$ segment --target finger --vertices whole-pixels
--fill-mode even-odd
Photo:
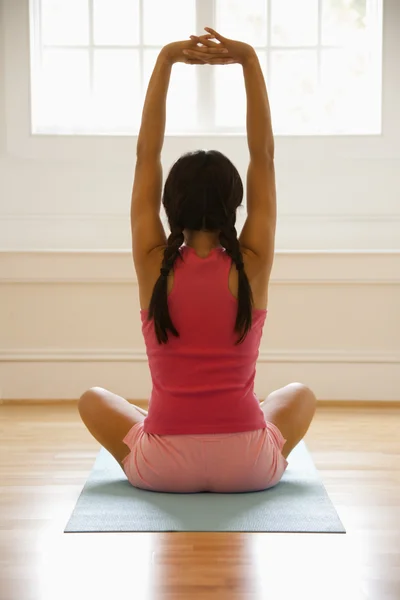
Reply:
[[[202,52],[200,53],[207,54],[227,54],[228,52],[229,51],[220,44],[219,43],[217,47],[197,47],[193,48],[193,50],[189,49],[189,51]]]
[[[202,43],[204,46],[211,47],[215,47],[221,45],[217,42],[212,42],[209,38],[213,36],[210,34],[207,36],[190,36],[190,38],[198,43]]]
[[[212,34],[204,34],[200,36],[198,36],[194,34],[193,34],[188,37],[193,38],[199,39],[201,38],[208,39],[208,40],[214,37],[213,36]]]
[[[238,61],[232,58],[228,57],[229,58],[223,57],[213,57],[210,55],[206,55],[204,54],[202,58],[198,59],[198,64],[220,65],[233,64],[238,62]],[[188,59],[188,63],[191,59]]]
[[[199,51],[191,50],[183,50],[182,52],[184,56],[190,59],[199,59],[203,60],[207,59],[207,55],[204,53]]]
[[[183,50],[183,54],[191,58],[195,58],[205,60],[207,59],[220,57],[221,58],[227,58],[225,55],[227,52],[216,49],[212,49],[210,48],[204,49],[199,48],[195,50]]]
[[[219,40],[221,42],[225,39],[223,36],[218,33],[213,29],[208,27],[205,27],[204,29],[213,35],[215,39]]]
[[[232,64],[237,63],[237,61],[231,58],[225,59],[227,58],[210,58],[207,62],[208,64],[213,65],[221,65]]]
[[[204,54],[200,54],[200,52],[197,56],[196,53],[188,53],[187,51],[183,51],[183,53],[185,57],[185,62],[197,61],[196,62],[196,64],[203,64],[208,62],[209,58]]]
[[[182,62],[186,63],[187,64],[204,64],[204,60],[198,59],[200,58],[196,58],[185,56],[184,57]]]

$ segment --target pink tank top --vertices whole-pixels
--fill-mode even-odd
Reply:
[[[168,297],[170,317],[181,337],[175,337],[168,331],[168,343],[159,345],[155,334],[153,321],[147,321],[148,310],[141,310],[142,330],[146,347],[152,381],[152,389],[147,416],[143,425],[144,432],[161,435],[242,432],[266,428],[264,415],[254,391],[254,383],[259,347],[267,310],[253,309],[253,325],[242,344],[234,345],[240,334],[234,331],[238,302],[229,290],[228,283],[232,260],[223,248],[214,248],[206,258],[199,257],[193,248],[183,245],[180,250],[183,261],[177,258],[174,265],[174,286]]]

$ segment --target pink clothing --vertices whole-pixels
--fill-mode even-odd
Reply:
[[[228,493],[258,491],[271,487],[278,483],[288,464],[281,452],[286,440],[275,425],[265,421],[265,416],[254,393],[254,381],[260,341],[267,310],[253,310],[253,326],[243,343],[235,346],[238,335],[234,330],[238,302],[230,292],[228,284],[231,259],[223,248],[214,249],[205,259],[199,258],[192,248],[183,245],[180,250],[183,261],[177,260],[174,266],[174,287],[168,299],[170,316],[181,337],[170,335],[167,345],[159,345],[155,335],[153,321],[147,321],[147,310],[141,311],[143,333],[146,345],[153,385],[147,418],[132,427],[123,440],[131,451],[121,463],[132,486],[153,491],[183,493],[208,492]]]
[[[148,310],[141,310],[142,330],[146,346],[153,386],[149,404],[148,414],[143,424],[143,431],[148,434],[167,435],[236,433],[241,432],[253,432],[266,428],[265,417],[254,391],[254,383],[259,347],[267,310],[253,309],[253,321],[252,328],[243,342],[235,346],[239,334],[234,329],[237,311],[237,301],[228,288],[229,272],[233,261],[223,248],[214,248],[206,258],[199,257],[193,248],[183,245],[180,249],[180,257],[174,263],[174,286],[168,298],[170,317],[181,337],[175,337],[168,331],[168,344],[159,345],[155,334],[153,321],[148,321]]]
[[[143,421],[133,426],[123,440],[131,451],[122,461],[125,473],[129,481],[133,486],[143,489],[161,492],[184,493],[212,492],[217,493],[231,493],[260,491],[276,485],[280,480],[288,464],[281,453],[285,440],[279,430],[274,424],[267,422],[265,428],[252,431],[216,434],[161,435],[144,433]]]

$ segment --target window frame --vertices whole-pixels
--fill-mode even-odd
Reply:
[[[208,100],[215,96],[214,69],[195,67],[197,79],[197,93],[198,127],[187,131],[169,131],[168,134],[187,136],[200,135],[244,135],[243,127],[216,126],[216,104]],[[263,67],[267,85],[269,85],[268,75],[271,71],[271,57],[273,52],[307,51],[316,53],[318,78],[318,84],[321,79],[322,54],[324,50],[342,48],[342,46],[322,45],[322,9],[324,0],[317,0],[318,10],[318,21],[317,42],[316,46],[279,46],[271,44],[272,30],[272,2],[277,0],[265,0],[267,5],[267,21],[266,44],[262,46],[255,46],[256,51],[266,53],[266,61]],[[32,124],[38,98],[35,73],[37,62],[42,63],[41,6],[43,0],[30,0],[31,30],[31,51],[32,89],[31,120]],[[93,90],[94,66],[94,54],[95,50],[93,26],[94,0],[87,0],[89,15],[89,45],[59,46],[48,45],[47,48],[72,49],[86,49],[89,56],[90,89]],[[382,93],[381,91],[378,105],[379,117],[375,127],[371,127],[369,131],[353,133],[343,132],[328,132],[324,134],[312,131],[294,132],[289,133],[281,132],[275,134],[279,136],[344,136],[351,135],[360,136],[382,134]],[[145,94],[144,83],[144,50],[160,49],[160,46],[143,45],[143,7],[145,0],[138,0],[140,20],[138,45],[119,45],[118,49],[123,50],[134,49],[139,51],[140,77],[143,99]],[[216,23],[216,0],[195,0],[195,10],[196,30],[200,31],[205,23]],[[379,50],[376,56],[375,75],[378,81],[382,81],[382,11],[383,0],[366,0],[378,20],[377,30],[379,34],[378,44]],[[31,133],[34,135],[49,134],[64,134],[41,127]],[[110,135],[106,130],[95,132],[79,132],[78,135]],[[112,49],[117,47],[110,45],[100,45],[100,49]],[[120,131],[115,135],[121,135]]]
[[[2,3],[3,59],[4,107],[0,116],[3,120],[3,150],[5,158],[33,161],[65,162],[93,166],[94,160],[103,165],[112,164],[122,172],[131,169],[137,135],[128,133],[120,136],[87,134],[83,136],[77,135],[33,134],[30,112],[31,98],[30,61],[31,57],[29,41],[32,37],[29,7],[31,0],[19,0],[12,3]],[[346,168],[350,161],[383,160],[389,167],[394,159],[399,158],[400,121],[397,116],[400,103],[400,83],[394,72],[394,59],[400,53],[400,41],[397,28],[398,18],[398,0],[384,0],[382,14],[383,24],[382,99],[382,134],[337,136],[305,135],[291,136],[276,135],[276,159],[281,169],[290,169],[292,163],[302,162],[305,166],[312,160],[315,169],[331,160],[339,167]],[[165,138],[163,156],[166,168],[170,167],[173,156],[179,155],[183,148],[215,147],[224,152],[240,165],[247,150],[246,134],[228,134],[224,136],[211,134],[186,135],[167,133]]]

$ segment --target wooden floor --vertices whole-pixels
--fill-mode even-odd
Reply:
[[[81,423],[76,408],[71,404],[43,406],[0,406],[0,600],[165,600],[195,600],[200,599],[253,600],[265,598],[272,600],[400,600],[400,408],[319,408],[306,440],[327,489],[347,530],[347,535],[332,534],[144,533],[64,534],[63,530],[90,471],[99,448]]]

